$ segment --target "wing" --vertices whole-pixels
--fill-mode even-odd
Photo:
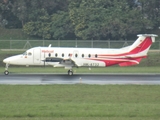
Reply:
[[[73,67],[79,67],[79,65],[75,63],[77,62],[71,58],[64,58],[52,57],[48,57],[44,60],[42,60],[46,63],[45,64],[51,65],[55,67],[66,67],[64,68],[69,69]]]

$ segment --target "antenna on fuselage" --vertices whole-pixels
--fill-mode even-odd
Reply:
[[[48,48],[49,46],[49,49],[52,45],[53,44],[49,44]]]

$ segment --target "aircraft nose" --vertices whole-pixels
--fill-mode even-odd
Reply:
[[[2,61],[5,63],[9,63],[9,59],[7,58]]]

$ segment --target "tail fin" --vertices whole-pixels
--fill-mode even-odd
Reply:
[[[131,46],[127,47],[127,51],[128,51],[126,56],[125,56],[128,61],[127,62],[123,62],[118,65],[122,66],[129,66],[139,64],[139,63],[141,60],[141,59],[146,57],[149,49],[150,48],[152,43],[155,42],[155,37],[157,37],[157,35],[151,34],[141,34],[136,36],[138,36],[138,38]]]
[[[138,37],[138,39],[130,46],[129,51],[130,54],[134,54],[139,53],[145,51],[144,54],[148,54],[147,53],[153,41],[154,43],[155,41],[155,37],[157,37],[157,35],[153,34],[141,34],[137,35]]]

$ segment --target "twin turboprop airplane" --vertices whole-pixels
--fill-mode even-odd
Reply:
[[[148,51],[151,46],[152,42],[154,42],[157,35],[153,34],[141,34],[136,36],[138,36],[138,38],[132,45],[118,49],[112,49],[92,48],[73,48],[51,47],[51,44],[47,47],[35,47],[28,50],[24,53],[20,55],[9,57],[3,60],[4,63],[6,63],[6,66],[4,74],[7,75],[9,74],[8,67],[10,65],[25,65],[27,66],[32,65],[36,66],[50,65],[54,67],[63,67],[68,70],[68,75],[73,75],[72,67],[77,67],[106,67],[118,64],[120,66],[129,66],[139,64],[139,62],[143,59],[141,58],[146,58],[147,56]]]

